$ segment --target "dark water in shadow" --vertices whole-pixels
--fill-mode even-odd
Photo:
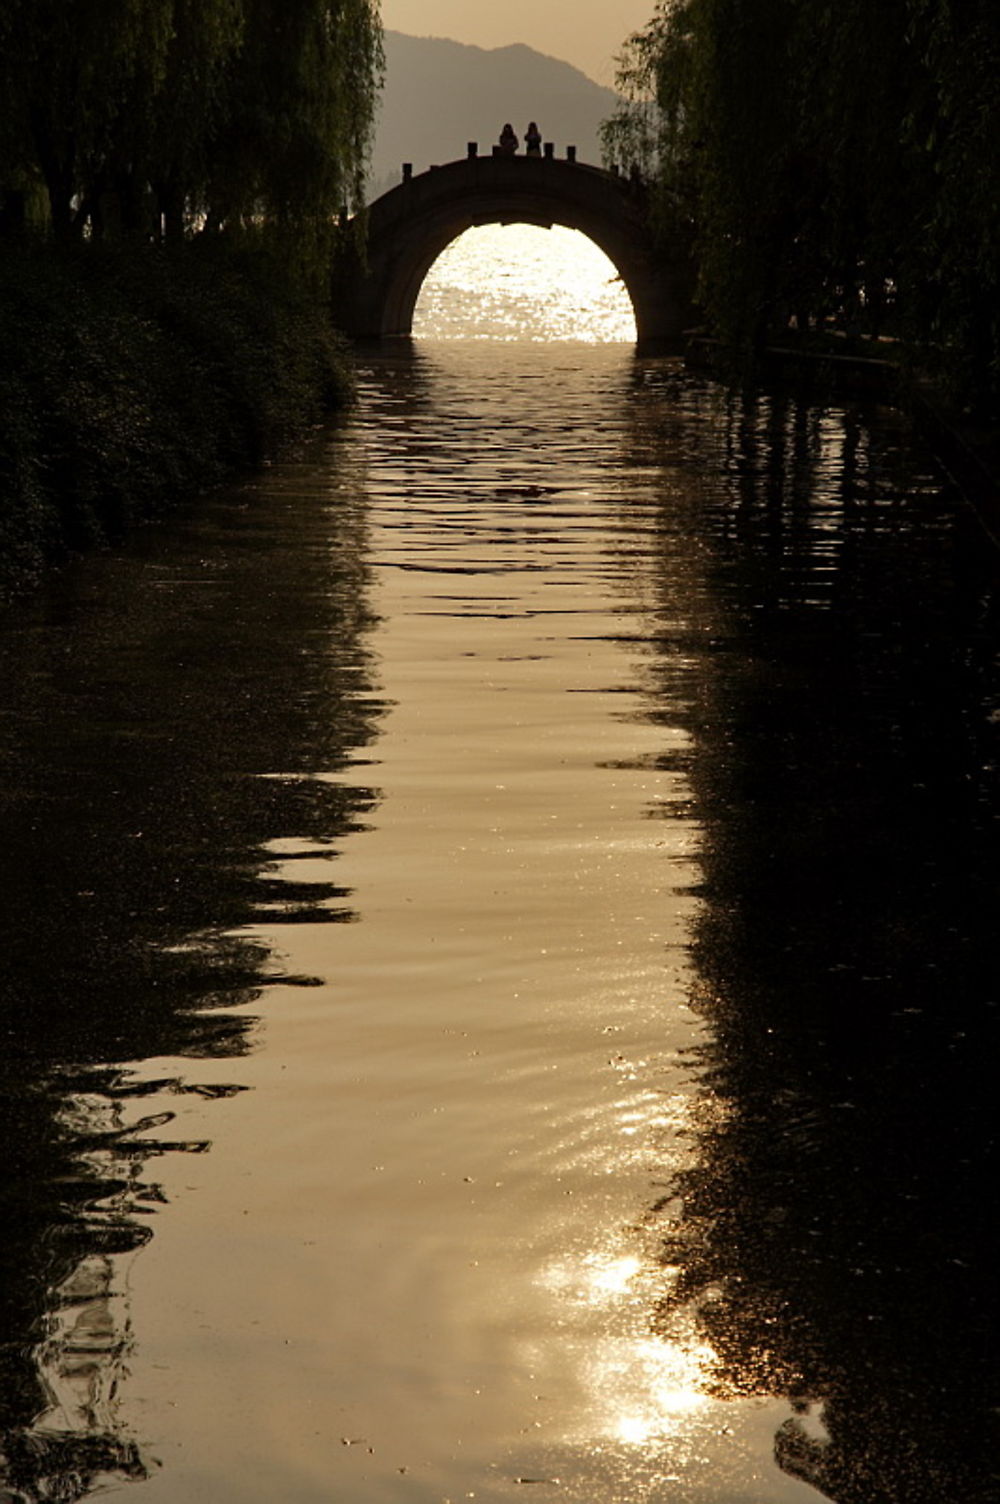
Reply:
[[[645,407],[638,440],[649,463],[664,465],[663,532],[698,525],[704,562],[705,609],[676,628],[676,579],[663,569],[659,673],[669,694],[677,655],[697,651],[702,669],[684,719],[692,744],[684,762],[702,831],[700,908],[693,930],[697,1004],[709,1033],[692,1064],[701,1087],[696,1160],[664,1197],[669,1226],[662,1256],[670,1277],[660,1321],[693,1302],[716,1356],[714,1379],[719,1395],[786,1394],[798,1413],[777,1434],[778,1464],[840,1504],[995,1499],[1000,1493],[997,1458],[996,1268],[997,1105],[1000,657],[996,556],[894,419],[828,414],[781,397],[729,405],[723,430],[700,456],[710,475],[692,484],[690,432],[655,400]]]
[[[364,523],[355,506],[310,472],[291,469],[263,507],[252,489],[206,502],[195,524],[140,536],[127,555],[84,561],[10,620],[0,642],[2,698],[0,890],[3,895],[0,1092],[3,1163],[0,1196],[0,1498],[76,1500],[108,1475],[142,1479],[149,1468],[140,1446],[117,1427],[113,1410],[133,1342],[117,1257],[147,1242],[167,1199],[156,1177],[163,1155],[203,1153],[210,1143],[176,1136],[173,1111],[144,1112],[144,1099],[227,1098],[243,1090],[238,1060],[254,1047],[260,989],[286,977],[268,949],[243,932],[262,912],[280,910],[283,923],[350,921],[350,895],[332,883],[269,883],[274,839],[328,847],[362,820],[375,795],[361,784],[317,782],[311,774],[361,762],[380,715],[365,650]],[[160,1057],[217,1062],[218,1078],[195,1082],[137,1068]]]
[[[275,1476],[295,1503],[517,1498],[527,1493],[608,1504],[767,1504],[822,1495],[843,1504],[996,1499],[995,1220],[999,690],[996,556],[898,416],[768,397],[737,401],[666,364],[554,351],[527,378],[516,353],[435,353],[370,369],[363,408],[348,430],[250,490],[212,499],[176,532],[143,534],[125,555],[86,561],[0,630],[0,890],[3,896],[0,1091],[0,1501],[71,1501],[105,1487],[176,1500],[194,1496],[190,1455],[161,1470],[146,1437],[170,1434],[172,1417],[120,1418],[136,1349],[124,1264],[174,1214],[166,1167],[205,1154],[177,1121],[186,1101],[207,1101],[220,1129],[256,1079],[272,995],[340,1000],[325,1046],[343,1073],[315,1088],[326,1099],[395,1051],[436,1104],[490,1097],[449,1055],[429,1066],[409,1015],[385,1004],[391,935],[399,934],[403,999],[455,1035],[447,990],[487,996],[503,1118],[462,1106],[484,1168],[413,1156],[421,1175],[500,1184],[489,1141],[525,1166],[481,1225],[422,1188],[399,1227],[400,1178],[378,1200],[344,1154],[343,1196],[326,1215],[347,1249],[336,1271],[382,1258],[371,1304],[325,1342],[324,1362],[369,1343],[381,1366],[353,1366],[344,1384],[425,1395],[413,1431],[457,1431],[424,1477],[401,1450],[378,1473],[338,1410],[320,1442],[266,1438],[274,1474],[257,1484],[238,1468],[239,1429],[220,1400],[212,1462],[233,1498],[274,1497]],[[514,1454],[485,1401],[447,1405],[422,1335],[443,1369],[466,1359],[446,1314],[490,1348],[489,1319],[523,1341],[532,1313],[504,1315],[502,1281],[469,1299],[438,1290],[428,1271],[513,1227],[511,1301],[547,1207],[602,1177],[614,1180],[655,1259],[635,1320],[697,1363],[695,1441],[651,1422],[633,1435],[558,1427],[577,1403],[568,1379],[535,1449]],[[588,754],[564,779],[583,824],[565,843],[565,879],[509,899],[509,914],[462,912],[454,962],[421,985],[421,927],[379,921],[399,882],[393,820],[416,847],[437,851],[445,809],[464,827],[470,754],[405,710],[389,726],[383,681],[431,695],[438,675],[454,675],[455,731],[465,735],[479,653],[517,739],[524,825],[548,820],[549,743]],[[594,1033],[623,1026],[620,998],[587,993],[591,975],[660,968],[680,933],[696,1030],[678,1031],[672,989],[656,979],[642,1022],[644,1093],[666,1089],[649,1037],[682,1039],[679,1131],[650,1118],[639,1172],[600,1147],[614,1113],[581,1108],[630,1046],[585,1041],[544,1030],[561,997]],[[532,963],[518,1045],[499,1038],[510,1003],[494,978],[523,962],[537,929],[558,929],[592,833],[637,848],[580,923],[609,937],[606,959]],[[295,1166],[267,1138],[290,1111],[285,1097],[256,1116],[246,1160],[272,1177],[273,1222],[296,1248],[315,1230],[296,1219]],[[616,887],[636,909],[656,842],[683,853],[684,891],[657,888],[634,932],[611,924]],[[270,1350],[253,1377],[262,1415],[330,1386]],[[390,1107],[407,1090],[404,1067],[373,1099],[399,1142],[420,1114]],[[412,886],[444,918],[458,902],[445,859]],[[184,1361],[222,1391],[243,1364],[193,1347]],[[760,1449],[733,1463],[726,1417],[759,1414]],[[522,1145],[510,1126],[542,1109],[573,1126]],[[501,732],[478,721],[467,735],[493,786],[510,772],[488,763]],[[599,1195],[552,1236],[602,1239]],[[362,1019],[379,1006],[387,1032],[373,1047],[350,1027],[351,989]],[[267,1284],[251,1250],[239,1270],[252,1309]],[[538,1350],[578,1335],[563,1300]],[[623,804],[620,828],[592,814],[610,795]],[[464,636],[442,670],[441,646],[459,617]],[[403,788],[384,823],[382,774]],[[331,1291],[319,1278],[302,1305],[321,1310]],[[362,900],[340,848],[366,867]],[[554,842],[529,857],[546,874]],[[487,664],[489,631],[508,634]],[[615,1349],[625,1370],[642,1344]]]

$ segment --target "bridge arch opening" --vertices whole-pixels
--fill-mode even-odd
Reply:
[[[544,342],[564,340],[592,343],[636,342],[636,320],[631,298],[618,270],[603,250],[583,232],[557,224],[545,227],[527,222],[478,224],[456,235],[429,266],[416,297],[412,328],[414,338],[522,340]]]

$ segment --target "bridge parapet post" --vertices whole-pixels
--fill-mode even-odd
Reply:
[[[554,143],[550,141],[546,141],[543,146],[544,159],[551,160],[554,158]]]
[[[467,159],[474,159],[478,157],[478,143],[474,141],[467,142]]]
[[[413,163],[404,162],[402,165],[402,181],[405,183],[411,181],[413,173]]]

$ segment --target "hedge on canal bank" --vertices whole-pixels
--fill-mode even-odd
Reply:
[[[74,552],[115,541],[136,521],[164,514],[175,500],[245,470],[276,453],[350,396],[350,377],[345,345],[317,306],[263,249],[206,244],[110,250],[84,245],[71,252],[31,242],[0,245],[0,602],[36,579],[47,564]]]

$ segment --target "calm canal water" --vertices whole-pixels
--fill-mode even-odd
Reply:
[[[4,899],[0,1080],[0,1501],[122,1496],[144,1504],[430,1504],[548,1498],[583,1504],[923,1504],[996,1499],[995,1181],[1000,679],[996,555],[898,415],[769,395],[739,400],[670,361],[636,361],[628,344],[542,343],[511,327],[502,342],[425,340],[412,351],[363,359],[359,408],[297,458],[67,572],[0,625],[0,883]]]

